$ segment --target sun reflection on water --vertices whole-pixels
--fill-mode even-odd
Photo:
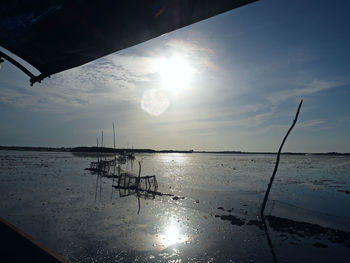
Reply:
[[[189,158],[188,154],[178,153],[169,153],[171,154],[163,155],[158,155],[157,158],[161,160],[161,161],[166,163],[175,162],[179,164],[184,164],[188,162]]]
[[[184,243],[189,240],[188,236],[184,235],[181,230],[181,228],[177,225],[173,223],[170,223],[164,230],[161,234],[157,235],[156,241],[158,242],[156,244],[159,249],[164,249],[168,247],[173,246],[177,244]]]

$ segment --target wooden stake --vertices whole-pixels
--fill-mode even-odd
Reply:
[[[113,128],[114,142],[114,151],[116,146],[115,139],[115,132],[114,121],[113,124]]]
[[[99,145],[98,138],[97,136],[97,149],[95,150],[98,150]],[[99,161],[99,155],[98,157],[98,163]]]
[[[273,181],[277,172],[278,167],[280,158],[281,151],[286,140],[291,131],[295,125],[297,121],[301,106],[303,102],[303,100],[301,100],[297,110],[295,118],[291,126],[285,136],[280,146],[277,156],[276,162],[273,173],[270,179],[267,190],[266,190],[264,198],[260,212],[260,218],[263,219],[264,217],[264,211],[268,198],[269,193],[272,186]]]
[[[104,144],[103,143],[103,129],[102,132],[102,142],[101,146],[103,149]]]

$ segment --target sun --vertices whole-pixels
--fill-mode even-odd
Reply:
[[[191,83],[194,72],[194,70],[186,59],[180,56],[175,56],[168,58],[162,58],[157,61],[156,66],[156,70],[159,74],[162,82],[162,87],[176,91],[181,90],[189,86],[190,82]]]

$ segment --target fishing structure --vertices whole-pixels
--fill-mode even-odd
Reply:
[[[97,147],[100,151],[97,161],[95,161],[91,162],[89,168],[85,169],[90,171],[103,174],[106,178],[106,176],[113,177],[116,173],[116,164],[120,169],[120,165],[125,164],[130,160],[132,163],[135,158],[134,154],[131,152],[132,153],[127,153],[124,151],[120,153],[119,152],[118,158],[115,154],[113,159],[107,160],[107,158],[103,155],[105,148],[104,149],[103,138],[103,131],[102,129],[101,138],[101,146],[99,149],[99,145],[98,136],[97,139]],[[114,122],[112,123],[113,129],[113,151],[116,152],[116,139]]]
[[[87,170],[97,173],[97,181],[96,188],[95,199],[97,198],[97,194],[98,184],[100,185],[100,197],[101,199],[102,184],[101,182],[102,178],[108,178],[113,179],[111,197],[113,193],[113,189],[119,189],[119,197],[125,197],[133,195],[137,197],[138,201],[138,210],[137,214],[139,214],[141,206],[140,202],[140,198],[147,199],[155,199],[155,196],[164,196],[162,195],[173,196],[170,194],[164,194],[158,191],[158,185],[157,180],[155,175],[149,176],[141,176],[141,162],[139,162],[139,171],[138,175],[128,171],[125,171],[118,162],[116,158],[115,160],[107,161],[92,162]],[[91,168],[93,166],[98,167],[97,169]]]

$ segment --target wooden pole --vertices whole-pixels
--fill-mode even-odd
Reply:
[[[140,210],[140,198],[139,191],[139,187],[141,176],[141,163],[139,160],[138,164],[139,162],[139,171],[136,189],[137,193],[138,201],[138,210],[137,214],[139,214]]]
[[[139,169],[138,180],[140,180],[141,176],[141,164],[139,160],[138,164],[139,162]]]
[[[102,132],[102,142],[101,146],[103,149],[104,144],[103,143],[103,129]]]
[[[116,146],[115,137],[115,132],[114,121],[113,124],[113,128],[114,142],[114,151]]]
[[[101,142],[101,160],[103,160],[103,131],[102,129]]]
[[[97,136],[97,149],[95,150],[98,150],[99,145],[98,138]],[[99,155],[98,157],[98,163],[99,161]]]
[[[303,100],[301,100],[297,110],[296,115],[292,124],[285,136],[280,146],[277,156],[276,162],[273,173],[270,179],[267,190],[266,190],[263,202],[261,207],[260,214],[260,218],[263,219],[264,217],[264,211],[268,198],[273,182],[274,179],[277,172],[278,167],[280,159],[280,155],[284,144],[288,136],[295,125],[297,121],[301,106],[303,102]]]

